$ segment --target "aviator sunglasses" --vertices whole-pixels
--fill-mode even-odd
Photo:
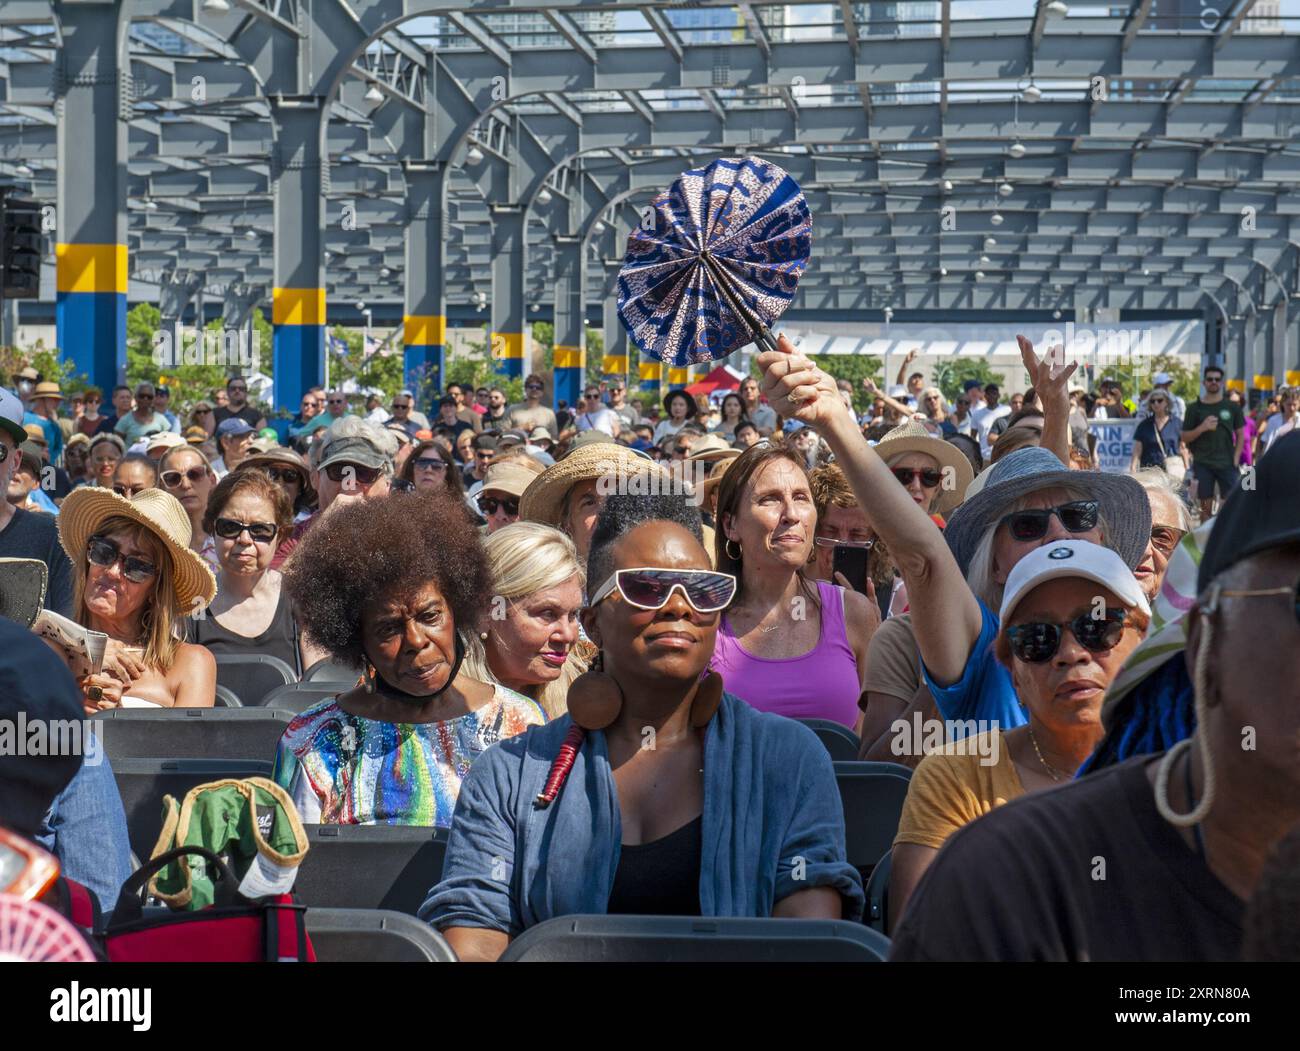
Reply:
[[[678,570],[644,567],[617,570],[590,598],[588,605],[592,609],[617,589],[625,601],[640,609],[658,611],[667,604],[674,590],[680,589],[687,602],[697,613],[708,614],[721,611],[729,605],[736,592],[737,580],[733,574],[702,570]]]

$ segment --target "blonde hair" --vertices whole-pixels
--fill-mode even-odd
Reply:
[[[110,516],[100,523],[93,535],[111,537],[125,535],[146,550],[158,571],[140,616],[144,664],[165,672],[169,670],[174,662],[180,642],[175,628],[189,611],[182,609],[176,597],[172,558],[163,541],[144,525],[123,516]],[[74,608],[78,623],[90,627],[90,613],[85,603],[85,594],[88,572],[85,551],[74,563]]]
[[[557,528],[531,521],[520,521],[504,527],[486,538],[484,546],[493,580],[493,603],[500,599],[512,603],[544,589],[558,586],[576,575],[585,589],[585,570],[578,558],[574,542]],[[558,679],[535,689],[535,698],[551,720],[567,712],[567,693],[572,681],[585,671],[596,651],[593,645],[579,640],[570,652]],[[484,682],[501,683],[487,663],[486,649],[478,636],[467,641],[464,669],[469,676]]]
[[[1082,489],[1068,484],[1058,484],[1023,493],[1010,502],[1003,508],[998,522],[994,522],[982,535],[969,561],[965,577],[972,592],[996,614],[1001,608],[1005,585],[994,580],[993,550],[995,538],[1001,518],[1018,511],[1028,509],[1035,495],[1044,488],[1059,489],[1068,501],[1096,499]],[[1103,545],[1109,545],[1108,528],[1103,511],[1098,512],[1098,527]]]

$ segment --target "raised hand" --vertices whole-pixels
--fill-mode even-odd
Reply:
[[[1077,362],[1065,365],[1064,348],[1060,344],[1050,347],[1041,359],[1036,355],[1034,345],[1024,335],[1017,335],[1017,340],[1022,356],[1022,362],[1029,375],[1031,384],[1045,404],[1051,398],[1060,401],[1068,401],[1068,380],[1077,369]]]
[[[827,426],[846,416],[848,411],[833,379],[798,352],[783,335],[778,342],[778,350],[758,355],[757,363],[762,372],[760,388],[774,410],[784,419],[796,418],[815,429]]]

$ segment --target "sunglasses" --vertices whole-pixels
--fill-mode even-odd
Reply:
[[[525,385],[525,390],[542,390],[544,389],[543,385],[539,384],[529,384]]]
[[[1221,377],[1206,377],[1204,380],[1205,384],[1218,384],[1222,382]]]
[[[111,540],[100,536],[92,536],[87,543],[87,556],[90,563],[100,567],[110,567],[117,563],[121,563],[124,577],[129,581],[136,583],[143,583],[154,578],[158,572],[157,567],[147,560],[134,556],[123,556],[117,544]]]
[[[347,463],[335,463],[327,466],[324,470],[329,479],[337,483],[343,483],[345,479],[349,479],[362,486],[368,486],[374,484],[383,473],[382,468],[373,468]]]
[[[1167,558],[1171,555],[1186,534],[1186,531],[1175,527],[1163,526],[1153,526],[1151,530],[1151,543],[1154,548]]]
[[[1097,501],[1081,500],[1043,509],[1031,509],[1014,512],[1004,517],[999,524],[1008,524],[1012,537],[1018,541],[1031,541],[1041,539],[1045,536],[1052,517],[1056,516],[1070,533],[1084,533],[1096,528],[1099,517],[1099,505]]]
[[[135,397],[137,401],[146,400],[153,400],[155,396],[151,394],[136,394]]]
[[[246,529],[254,542],[268,543],[275,539],[279,528],[273,523],[256,522],[252,523],[245,523],[225,517],[215,519],[214,528],[216,535],[224,539],[233,540],[238,539]]]
[[[210,408],[206,409],[195,410],[194,415],[203,415],[212,414],[214,410]]]
[[[248,389],[244,386],[231,386],[227,388],[228,393],[245,393]]]
[[[414,461],[415,469],[432,471],[445,470],[447,465],[441,458],[435,457],[423,457]]]
[[[1060,624],[1041,622],[1031,622],[1009,626],[1006,630],[1013,655],[1024,663],[1043,663],[1049,661],[1058,652],[1063,635],[1064,629],[1068,628],[1080,645],[1093,654],[1106,652],[1119,643],[1128,613],[1124,608],[1108,608],[1102,618],[1093,617],[1090,613],[1082,613],[1070,621]]]
[[[197,466],[183,472],[179,470],[169,470],[161,473],[160,478],[165,486],[170,489],[178,488],[184,479],[188,479],[192,484],[196,484],[206,476],[208,468]]]
[[[112,488],[114,492],[118,495],[129,499],[151,487],[151,486],[142,484],[138,485],[114,484]]]
[[[302,479],[298,471],[291,468],[286,467],[282,468],[264,468],[265,472],[269,478],[275,482],[282,485],[301,485]]]
[[[657,611],[666,606],[674,590],[680,590],[687,603],[699,614],[717,613],[729,605],[736,593],[737,581],[733,574],[702,570],[675,570],[645,567],[618,570],[589,598],[589,608],[593,608],[617,589],[625,601],[636,608]]]
[[[910,484],[914,479],[919,478],[922,486],[929,489],[938,488],[942,480],[942,473],[939,469],[929,468],[924,469],[914,468],[903,468],[899,467],[891,469],[891,472],[898,481],[905,486]]]
[[[400,402],[391,404],[391,408],[393,411],[400,410],[409,410],[412,406],[409,404]]]
[[[496,514],[498,510],[503,508],[508,516],[517,517],[519,513],[519,500],[502,500],[495,497],[480,497],[477,504],[486,516],[490,517]]]
[[[686,445],[678,445],[673,447],[673,452],[678,455],[684,456],[688,455],[690,451],[690,447]]]

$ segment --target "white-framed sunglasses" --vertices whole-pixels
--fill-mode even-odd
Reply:
[[[634,607],[654,611],[661,609],[667,604],[674,590],[680,590],[688,604],[698,613],[705,614],[719,612],[728,606],[736,594],[737,578],[731,574],[708,570],[680,570],[651,567],[617,569],[591,596],[587,606],[592,609],[617,589],[624,600]]]

